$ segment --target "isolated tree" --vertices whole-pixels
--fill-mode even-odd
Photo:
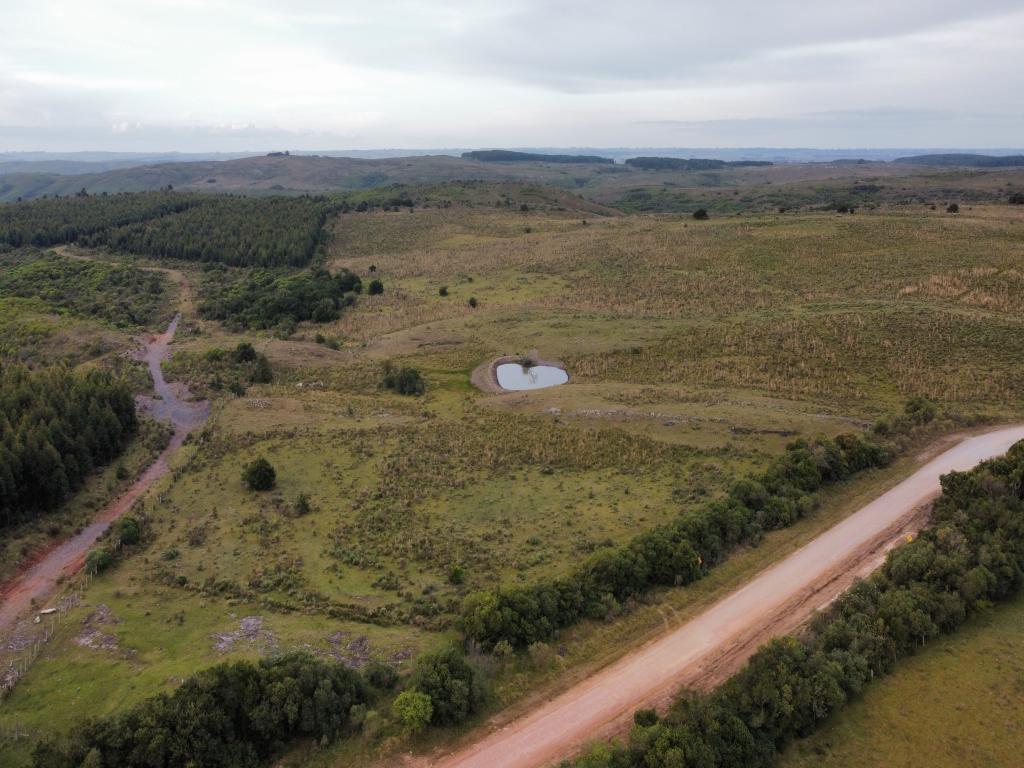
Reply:
[[[261,354],[256,357],[251,376],[252,383],[270,383],[273,379],[273,373],[268,359],[265,355]]]
[[[693,212],[693,218],[696,220],[708,220],[709,216],[707,210],[703,208],[700,208]]]
[[[960,209],[958,203],[952,203],[947,206],[946,212],[954,214],[959,213]]]
[[[478,302],[476,298],[474,297],[470,297],[469,301],[468,299],[468,304],[470,308],[474,308],[474,309],[478,306]]]
[[[439,296],[444,297],[448,296],[448,290],[447,286],[442,286],[439,290]]]
[[[114,561],[114,556],[110,549],[104,546],[93,549],[86,556],[85,564],[87,573],[95,575],[101,573],[110,567]]]
[[[433,715],[433,709],[431,697],[417,690],[407,690],[398,695],[392,705],[392,713],[409,733],[417,733],[426,728],[431,722]]]
[[[247,342],[240,342],[236,347],[232,355],[233,359],[239,363],[252,362],[256,360],[257,354],[252,344]]]
[[[268,460],[263,457],[259,457],[246,466],[243,472],[243,481],[250,490],[259,491],[264,491],[273,489],[276,484],[276,472]]]
[[[138,543],[141,537],[141,527],[138,520],[131,516],[124,516],[116,523],[116,533],[122,545],[132,545]]]

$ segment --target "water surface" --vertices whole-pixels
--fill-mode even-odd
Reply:
[[[545,388],[565,384],[570,378],[565,370],[554,366],[540,365],[525,367],[517,363],[506,363],[497,366],[496,370],[497,380],[500,387],[506,390],[528,390]]]

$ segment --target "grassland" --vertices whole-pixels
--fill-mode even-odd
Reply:
[[[669,215],[624,215],[566,193],[500,185],[432,187],[430,208],[342,215],[333,225],[329,262],[384,281],[384,294],[362,297],[334,323],[301,326],[290,339],[257,332],[235,334],[188,311],[167,372],[168,379],[203,379],[203,353],[249,341],[270,359],[275,381],[251,386],[242,398],[217,393],[216,415],[177,468],[144,502],[148,520],[145,548],[93,584],[0,713],[0,732],[15,719],[35,735],[63,729],[82,712],[106,713],[171,686],[189,672],[227,657],[301,648],[359,663],[373,657],[403,666],[410,655],[451,638],[458,602],[472,588],[524,583],[562,572],[597,546],[625,539],[721,492],[734,476],[761,467],[792,438],[860,429],[917,394],[933,398],[944,411],[996,420],[1024,414],[1024,213],[1019,206],[981,205],[955,216],[921,206],[884,207],[851,215],[815,212],[714,217],[707,222]],[[558,687],[729,588],[828,525],[913,463],[903,463],[828,498],[816,516],[766,539],[693,587],[661,594],[609,623],[589,623],[564,634],[551,660],[515,659],[492,671],[496,705],[527,706],[534,692]],[[493,356],[534,351],[565,362],[573,378],[568,386],[538,392],[485,395],[470,387],[470,371]],[[384,361],[419,368],[429,386],[423,398],[405,398],[380,389]],[[240,468],[259,455],[277,468],[278,488],[264,495],[243,489]],[[329,752],[298,753],[293,760],[358,764],[379,753],[379,739]],[[79,643],[83,623],[102,604],[119,620],[103,630],[117,641],[97,649]],[[0,741],[0,758],[18,764],[29,746]],[[218,636],[240,631],[245,617],[260,617],[260,627],[226,645]],[[294,513],[300,493],[311,499],[309,514]],[[191,266],[176,276],[199,286]]]

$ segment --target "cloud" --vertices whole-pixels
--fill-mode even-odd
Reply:
[[[0,142],[14,142],[13,127],[37,127],[40,141],[158,141],[188,141],[188,146],[151,146],[146,149],[234,149],[238,135],[219,133],[216,126],[256,126],[266,141],[329,141],[336,147],[673,143],[689,136],[748,143],[836,144],[855,139],[892,145],[914,131],[942,144],[1007,145],[1024,109],[1024,14],[1018,0],[917,0],[808,3],[804,0],[734,0],[724,3],[636,0],[627,4],[589,0],[401,0],[377,4],[316,0],[92,0],[36,0],[7,8],[0,62]],[[111,126],[132,127],[112,135]]]

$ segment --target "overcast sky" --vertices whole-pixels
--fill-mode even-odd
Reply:
[[[358,0],[0,0],[0,149],[188,151],[407,147],[548,146],[1014,147],[1024,144],[1024,4],[1019,0],[671,0],[503,0]]]

